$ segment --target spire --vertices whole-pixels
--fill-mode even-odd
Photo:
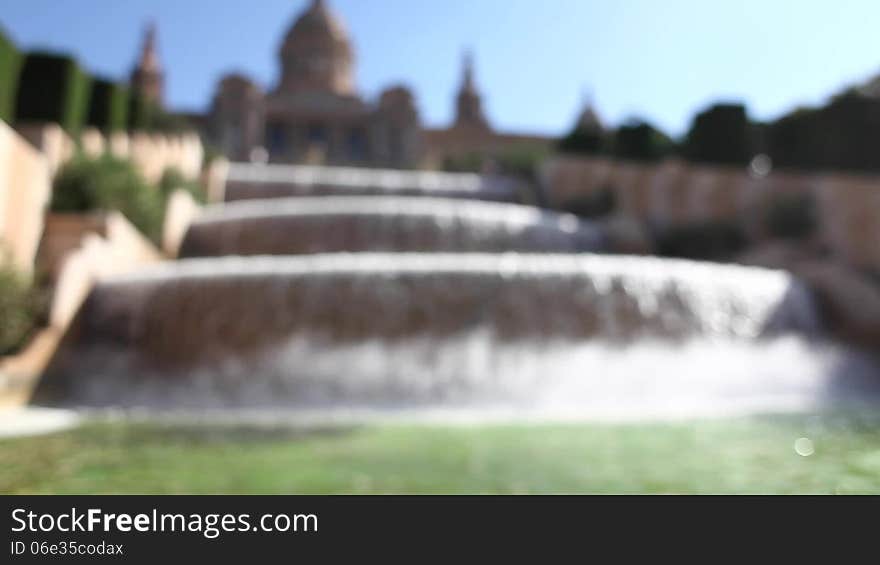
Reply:
[[[147,26],[145,33],[141,55],[138,66],[143,70],[147,70],[157,72],[161,70],[157,49],[157,26],[155,21],[151,21]]]
[[[590,108],[594,107],[594,101],[595,97],[593,88],[589,85],[585,85],[582,89],[581,98],[581,108],[583,109]]]
[[[476,87],[474,79],[474,60],[473,51],[469,49],[464,51],[463,58],[463,75],[462,90],[465,91],[476,92]]]
[[[158,34],[156,22],[151,21],[146,27],[141,51],[131,75],[131,85],[133,90],[139,93],[147,100],[160,105],[162,104],[164,84],[164,78],[158,52]]]
[[[581,111],[578,117],[576,127],[581,130],[588,131],[602,131],[604,127],[595,107],[595,97],[593,89],[589,86],[585,86],[582,92],[582,96]]]
[[[490,130],[489,124],[483,113],[481,96],[477,90],[475,76],[473,51],[466,50],[463,57],[463,74],[462,83],[456,101],[456,111],[455,127],[466,127],[471,129]]]

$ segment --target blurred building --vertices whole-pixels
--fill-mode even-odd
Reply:
[[[447,159],[473,154],[491,156],[519,146],[545,147],[553,143],[551,138],[500,133],[494,131],[484,113],[482,100],[477,88],[472,56],[466,57],[460,90],[456,99],[456,117],[449,129],[426,129],[422,126],[414,93],[405,86],[396,84],[384,90],[376,101],[364,100],[357,91],[354,78],[356,58],[354,47],[343,23],[331,10],[326,0],[314,0],[305,12],[298,17],[286,35],[279,50],[280,77],[274,88],[266,90],[243,74],[231,74],[220,79],[210,110],[203,120],[206,139],[233,160],[268,158],[269,162],[373,166],[407,168],[426,166],[440,167]]]

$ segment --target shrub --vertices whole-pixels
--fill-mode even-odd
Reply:
[[[610,215],[614,212],[617,206],[617,197],[614,188],[610,186],[605,186],[587,195],[574,199],[570,200],[560,207],[564,211],[585,218],[598,218]]]
[[[12,122],[14,117],[15,103],[15,98],[18,86],[21,66],[21,55],[9,39],[0,30],[0,120],[7,122]]]
[[[167,168],[164,172],[159,184],[159,189],[163,199],[167,200],[176,189],[184,190],[190,193],[197,202],[202,203],[206,203],[206,197],[204,189],[199,182],[186,179],[184,175],[176,168]]]
[[[108,133],[127,129],[129,106],[129,96],[127,88],[120,84],[105,80],[94,80],[88,114],[87,123]]]
[[[55,179],[51,209],[57,212],[119,211],[145,235],[154,241],[160,240],[164,211],[164,200],[160,191],[146,182],[136,168],[128,161],[106,154],[96,160],[78,156],[65,165]]]
[[[91,86],[91,78],[83,72],[72,58],[46,53],[30,53],[25,59],[21,73],[16,105],[16,120],[23,121],[56,122],[71,134],[78,134],[86,120]]]
[[[748,244],[748,240],[742,228],[731,222],[702,222],[672,228],[660,233],[657,239],[658,254],[662,256],[700,260],[726,261],[744,251]]]
[[[0,266],[0,356],[15,353],[23,346],[34,330],[40,317],[41,303],[39,296],[27,278],[14,271],[8,267]]]
[[[819,220],[818,213],[814,199],[809,195],[788,195],[784,196],[777,196],[771,201],[765,216],[765,224],[767,232],[773,236],[785,239],[800,239],[807,238],[814,234],[818,227]]]

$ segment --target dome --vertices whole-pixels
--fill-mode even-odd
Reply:
[[[330,10],[325,0],[313,0],[308,9],[298,17],[285,38],[281,48],[282,77],[279,91],[290,93],[307,91],[314,92],[323,92],[341,95],[350,95],[354,93],[353,72],[354,53],[345,26],[339,18]]]
[[[286,37],[285,43],[294,42],[300,35],[323,35],[335,41],[349,42],[347,31],[342,21],[327,7],[327,3],[323,0],[314,0],[308,10],[301,15],[291,28]]]

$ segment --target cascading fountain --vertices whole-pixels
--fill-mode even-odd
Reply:
[[[817,335],[820,331],[809,293],[792,276],[776,271],[658,259],[588,255],[455,254],[334,254],[293,257],[260,257],[187,260],[100,284],[86,302],[37,394],[37,402],[97,407],[285,409],[299,411],[471,408],[475,406],[580,416],[608,411],[719,410],[718,402],[732,403],[729,408],[799,406],[820,398],[837,358],[797,336]]]
[[[610,237],[601,226],[519,205],[477,201],[508,198],[515,192],[499,180],[470,175],[242,165],[234,167],[226,198],[237,202],[209,210],[193,225],[182,246],[185,259],[98,284],[82,308],[36,392],[36,403],[71,406],[236,412],[251,409],[288,414],[389,413],[504,413],[523,418],[713,415],[741,411],[792,409],[862,394],[864,382],[878,382],[876,364],[824,341],[811,293],[787,272],[652,258],[587,254],[608,249]],[[432,198],[438,194],[469,199]]]
[[[524,188],[520,182],[507,177],[464,173],[453,173],[332,167],[235,164],[230,167],[225,190],[225,200],[229,201],[306,196],[425,196],[432,197],[474,199],[490,201],[517,202],[521,200]]]
[[[189,229],[180,252],[181,257],[209,257],[233,255],[292,255],[317,253],[373,251],[406,252],[566,252],[601,251],[605,246],[602,229],[585,223],[573,216],[542,211],[534,207],[477,201],[408,197],[302,197],[294,198],[244,201],[209,208]]]

